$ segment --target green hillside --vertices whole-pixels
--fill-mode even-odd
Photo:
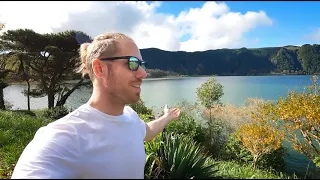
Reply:
[[[158,69],[166,71],[170,71],[186,75],[213,75],[211,74],[220,75],[259,75],[275,73],[292,74],[315,74],[320,72],[320,45],[311,45],[307,44],[300,47],[296,46],[272,47],[248,49],[247,48],[233,49],[225,49],[211,50],[199,52],[187,52],[179,51],[175,52],[165,51],[156,48],[142,49],[141,52],[145,61],[148,61],[148,68],[153,69]]]

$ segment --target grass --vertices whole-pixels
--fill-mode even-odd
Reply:
[[[20,155],[25,147],[30,141],[33,137],[38,128],[47,124],[52,120],[41,117],[42,111],[29,112],[27,111],[0,111],[0,133],[0,150],[0,178],[9,178],[16,163]]]
[[[216,164],[217,175],[225,178],[236,179],[299,179],[295,176],[291,177],[283,174],[281,173],[277,173],[273,171],[268,171],[259,169],[255,169],[250,165],[245,165],[230,161],[217,161],[217,166]]]

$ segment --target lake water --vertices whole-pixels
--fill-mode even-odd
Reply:
[[[289,90],[294,90],[303,91],[305,86],[311,85],[311,76],[220,76],[215,79],[224,86],[224,95],[221,100],[225,104],[230,104],[239,105],[243,103],[247,97],[256,97],[268,100],[277,100],[281,96],[286,96]],[[158,113],[166,103],[169,106],[173,106],[185,99],[190,102],[197,102],[196,89],[203,83],[207,81],[209,77],[184,77],[182,78],[147,79],[143,81],[142,88],[142,96],[143,100],[147,106],[152,108]],[[13,105],[13,109],[27,109],[27,99],[21,92],[27,87],[24,85],[12,85],[4,89],[4,93],[5,99]],[[289,172],[295,171],[299,173],[304,173],[308,167],[309,162],[306,158],[291,150],[290,155],[285,159],[290,163]],[[66,103],[67,106],[75,109],[87,101],[90,97],[92,89],[88,88],[81,88],[83,89],[76,90],[69,98]],[[47,107],[47,100],[46,96],[41,98],[31,98],[31,109],[43,108]]]
[[[289,90],[297,90],[302,91],[305,86],[310,85],[311,81],[311,76],[220,76],[215,79],[224,86],[224,95],[222,98],[222,103],[229,104],[240,105],[249,97],[256,97],[271,100],[276,100],[281,96],[285,96]],[[194,103],[197,99],[196,94],[196,88],[200,87],[201,84],[207,81],[209,77],[184,77],[181,78],[147,79],[143,81],[141,94],[143,99],[148,107],[151,107],[157,111],[167,103],[169,107],[181,102],[183,99]],[[5,99],[13,105],[13,109],[27,109],[27,98],[21,92],[26,89],[26,85],[12,85],[4,89],[4,93]],[[87,88],[83,88],[75,91],[67,100],[66,105],[74,109],[89,99],[92,91],[92,89]],[[40,98],[31,98],[31,109],[35,109],[47,107],[47,97]]]

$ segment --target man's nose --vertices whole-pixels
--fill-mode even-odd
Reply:
[[[143,79],[147,77],[147,73],[146,73],[145,69],[144,69],[140,66],[137,71],[136,78]]]

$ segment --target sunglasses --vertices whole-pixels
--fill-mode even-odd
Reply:
[[[102,58],[99,60],[105,61],[109,60],[113,61],[111,60],[127,59],[128,61],[128,66],[131,71],[137,71],[140,65],[145,71],[146,67],[146,61],[143,61],[137,58],[138,57],[130,56],[121,56],[119,57],[114,57],[106,58]]]

